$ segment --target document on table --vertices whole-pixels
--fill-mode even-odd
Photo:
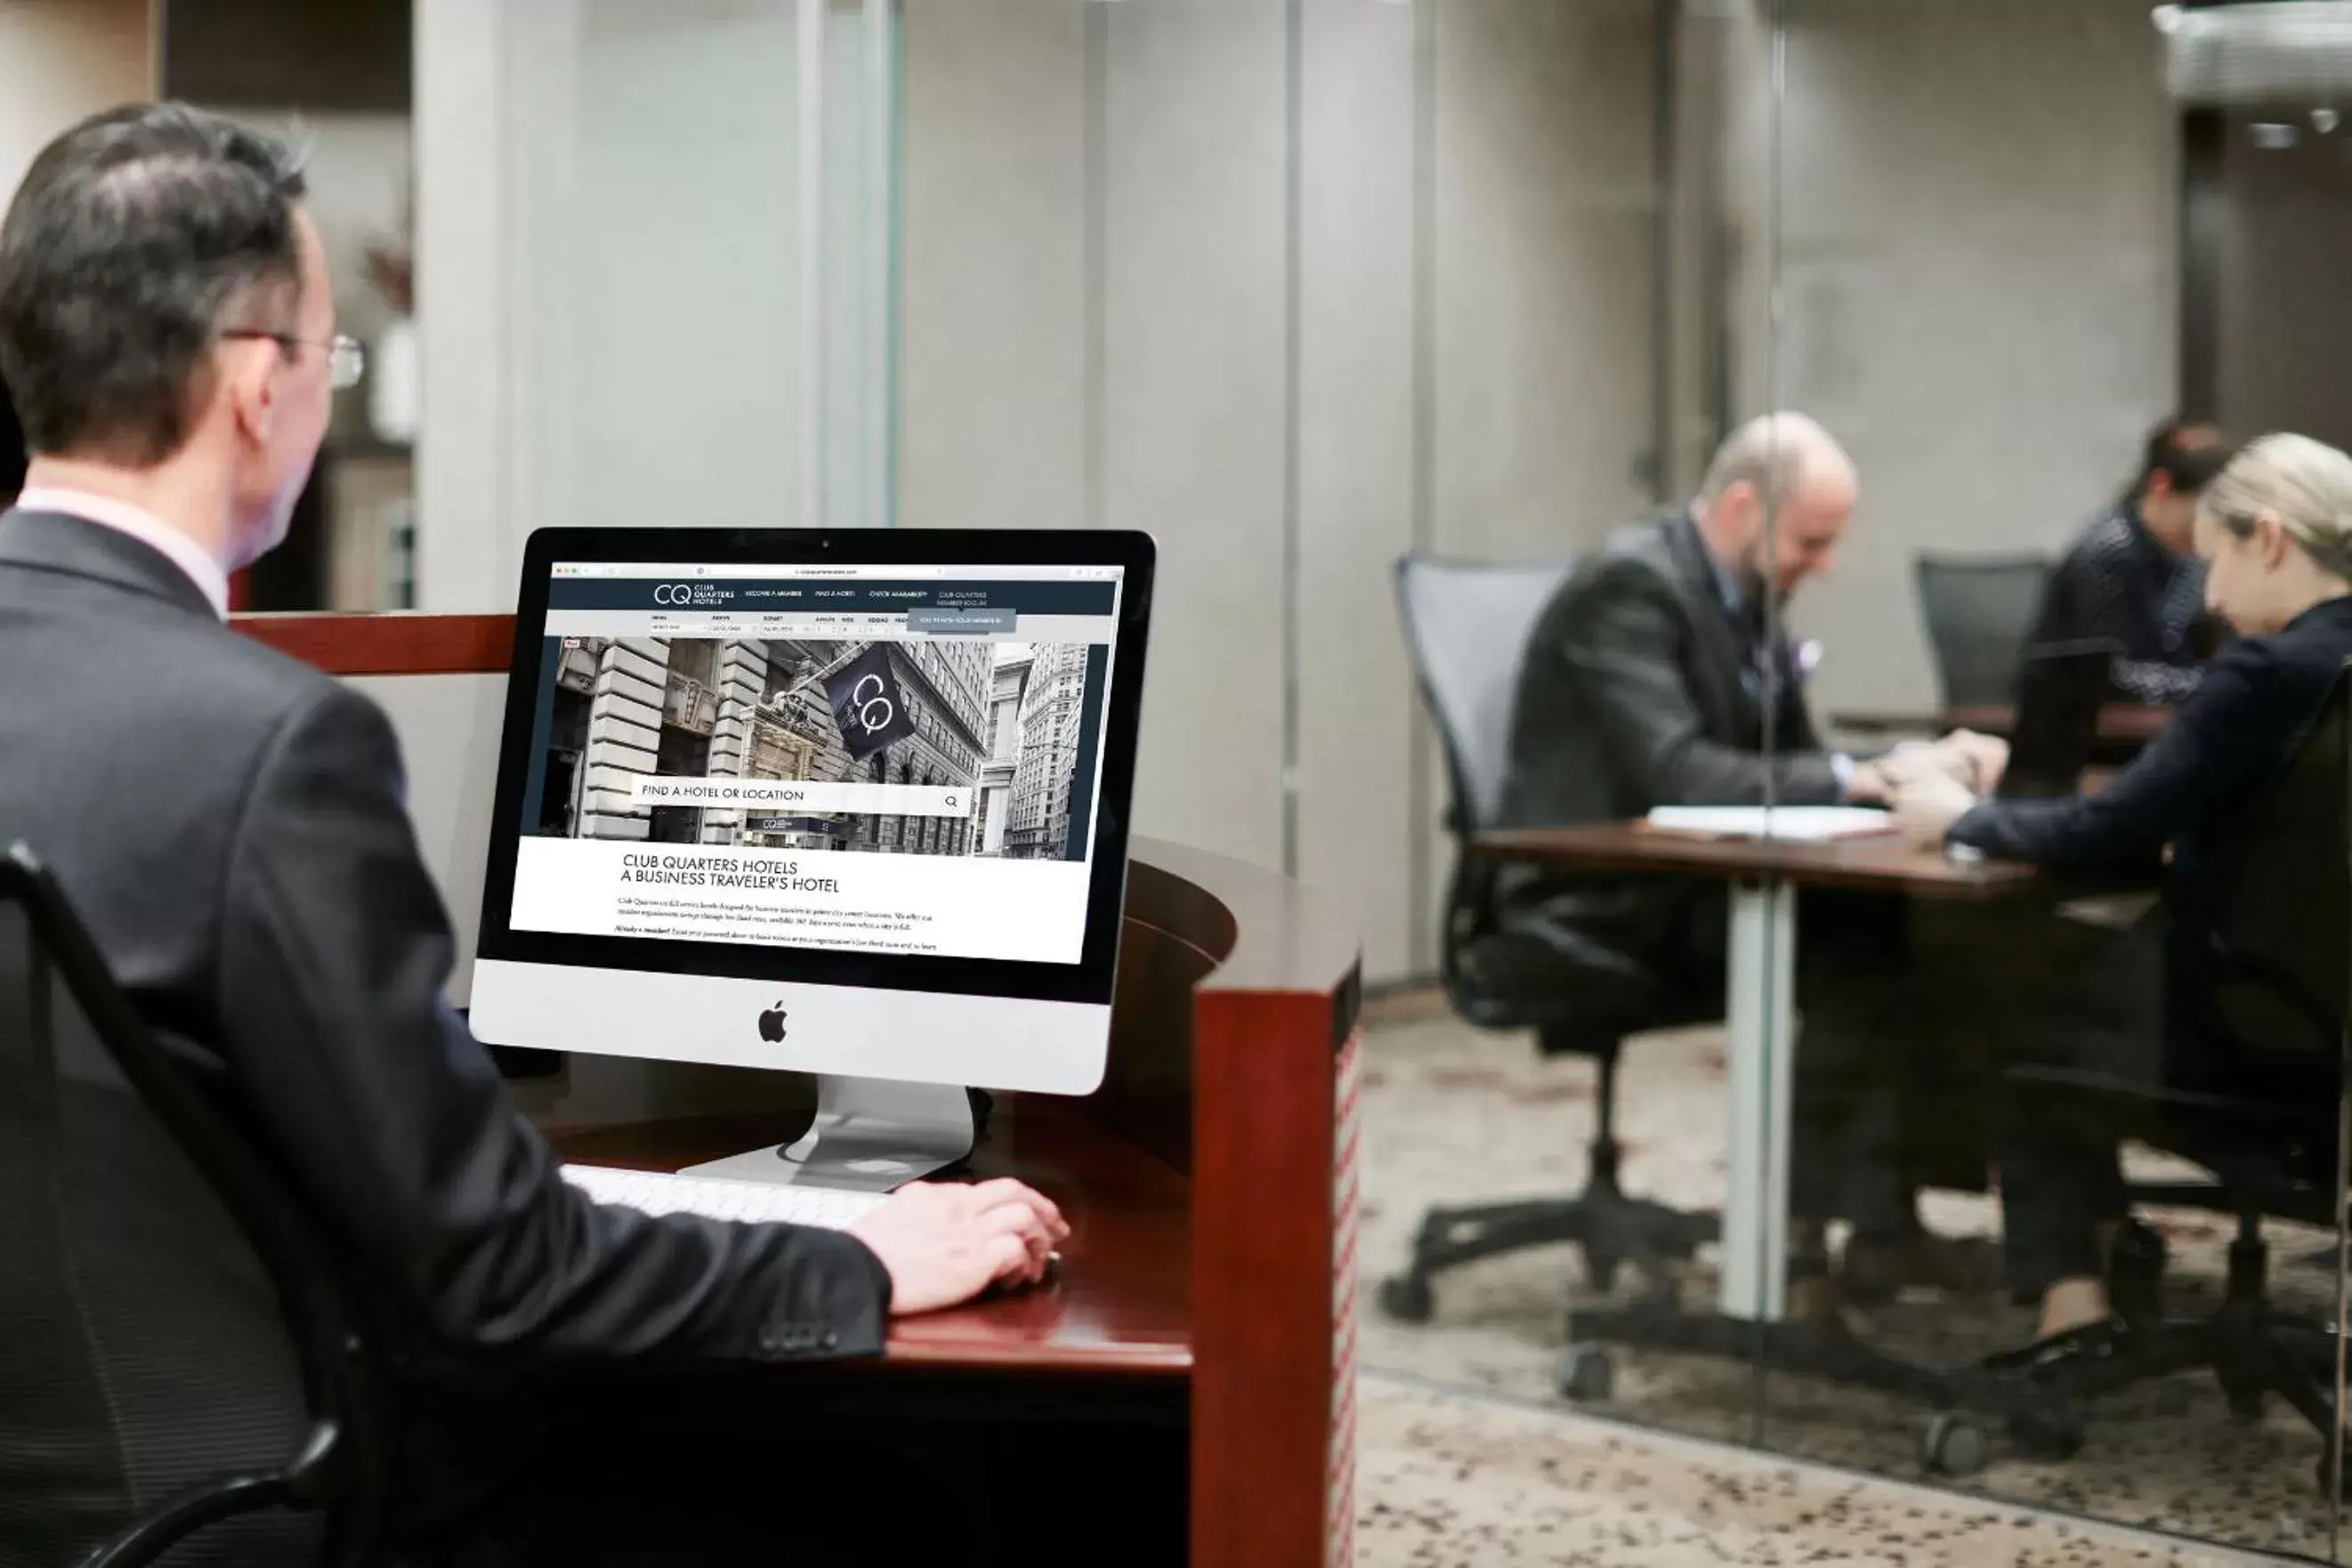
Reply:
[[[1893,815],[1884,810],[1856,806],[1787,805],[1783,806],[1664,806],[1652,809],[1645,820],[1654,829],[1702,836],[1814,842],[1885,834],[1894,831]]]

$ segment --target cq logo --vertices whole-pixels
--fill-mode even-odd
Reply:
[[[885,688],[882,677],[877,673],[869,673],[857,682],[850,694],[850,704],[859,727],[869,734],[877,733],[888,728],[895,719],[895,707],[884,693]]]
[[[692,585],[684,584],[666,584],[656,586],[653,595],[654,602],[659,605],[684,605],[691,602]]]

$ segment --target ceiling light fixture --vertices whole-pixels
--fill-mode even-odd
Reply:
[[[2340,0],[2256,0],[2189,8],[2175,5],[2159,5],[2151,14],[2152,24],[2165,36],[2171,92],[2184,104],[2210,108],[2289,108],[2299,114],[2318,104],[2340,101],[2352,90],[2352,6]]]

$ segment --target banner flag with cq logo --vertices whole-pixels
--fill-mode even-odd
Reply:
[[[877,643],[824,679],[827,697],[837,727],[851,758],[861,762],[915,732],[914,721],[889,662],[887,645]]]

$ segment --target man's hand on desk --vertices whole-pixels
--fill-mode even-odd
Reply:
[[[1848,804],[1873,806],[1891,806],[1905,784],[1922,775],[1955,773],[1960,765],[1940,743],[1906,742],[1885,754],[1855,767],[1847,783],[1845,795]]]
[[[973,1184],[914,1183],[901,1188],[847,1229],[877,1256],[891,1279],[893,1316],[905,1316],[959,1305],[993,1286],[1025,1287],[1043,1280],[1055,1248],[1070,1232],[1055,1204],[1017,1181],[1001,1179]]]
[[[1950,780],[1972,795],[1990,793],[1997,784],[2008,760],[2008,744],[1998,738],[1958,730],[1938,742],[1909,742],[1855,769],[1847,786],[1847,799],[1853,804],[1895,805],[1904,791],[1936,779]]]
[[[1905,779],[1898,786],[1891,801],[1897,828],[1906,842],[1919,848],[1940,847],[1949,826],[1976,804],[1977,795],[1947,771],[1922,771]]]
[[[1852,805],[1880,806],[1889,804],[1895,785],[1885,766],[1885,758],[1855,764],[1847,777],[1844,787],[1845,803]]]

